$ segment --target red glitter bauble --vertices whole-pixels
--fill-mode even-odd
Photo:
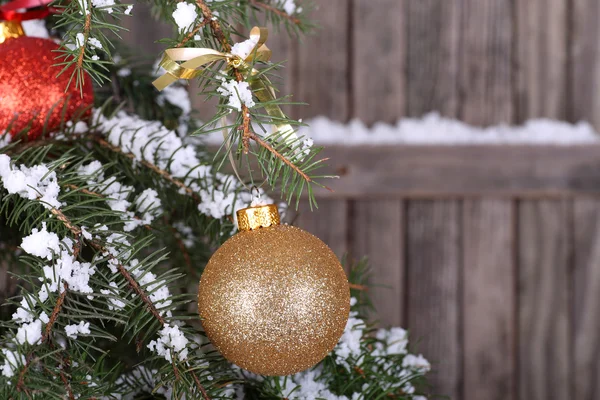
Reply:
[[[30,37],[20,37],[6,40],[0,47],[0,134],[10,128],[10,132],[13,136],[29,126],[28,139],[34,140],[46,132],[51,132],[59,127],[63,119],[68,121],[80,112],[93,104],[93,91],[91,79],[84,72],[83,97],[75,82],[75,78],[69,83],[74,69],[69,69],[59,74],[63,66],[56,66],[59,46],[50,40]]]

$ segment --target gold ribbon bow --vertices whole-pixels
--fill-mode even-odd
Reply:
[[[199,76],[202,71],[201,67],[214,62],[225,61],[228,69],[234,68],[253,77],[260,72],[249,66],[255,61],[269,61],[272,53],[265,44],[268,37],[268,29],[263,27],[253,27],[249,37],[257,42],[245,59],[233,54],[220,52],[209,48],[175,48],[167,49],[160,64],[167,72],[152,83],[158,90],[162,90],[179,79],[189,80]],[[273,101],[276,97],[271,83],[263,73],[255,79],[251,79],[249,83],[254,93],[261,103],[267,103]],[[274,119],[286,119],[285,115],[278,105],[271,104],[262,104],[268,115]],[[288,124],[280,124],[273,122],[285,140],[294,139],[293,128]]]

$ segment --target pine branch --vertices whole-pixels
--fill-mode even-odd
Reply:
[[[216,18],[214,18],[211,10],[206,4],[204,0],[195,0],[202,13],[205,20],[208,20],[212,31],[217,40],[221,43],[224,51],[228,53],[231,52],[231,46],[220,25]]]
[[[119,272],[127,281],[130,287],[135,293],[139,295],[141,299],[146,305],[150,311],[153,316],[162,324],[163,326],[166,322],[162,316],[161,316],[156,307],[144,290],[140,287],[138,283],[125,268],[120,262],[117,267]],[[102,251],[103,247],[92,242],[91,245],[100,251]],[[112,259],[116,259],[115,258],[111,256]]]
[[[197,387],[200,391],[202,395],[205,400],[210,400],[210,398],[207,393],[205,389],[201,383],[194,370],[191,371],[192,377],[193,377]]]
[[[84,37],[83,41],[80,45],[79,54],[77,60],[77,69],[81,69],[83,65],[85,51],[86,49],[91,27],[91,10],[87,10],[84,27],[83,37]],[[81,4],[86,4],[86,7],[84,7],[84,10],[89,7],[91,9],[92,5],[86,0],[80,0],[84,3]]]
[[[181,181],[175,178],[166,171],[151,163],[146,160],[137,160],[143,165],[157,174],[174,185],[180,188],[193,198],[197,202],[202,201],[196,192]],[[114,152],[122,155],[130,159],[135,160],[135,156],[134,154],[123,151],[120,147],[113,145],[107,141],[100,135],[97,134],[92,136],[93,140],[101,146]]]
[[[31,359],[35,355],[32,353],[27,356],[25,365],[24,366],[22,370],[20,371],[16,387],[17,387],[17,391],[21,391],[25,392],[28,397],[31,397],[29,393],[29,389],[25,386],[24,382],[25,376],[31,365]]]
[[[297,166],[287,158],[283,156],[283,155],[267,142],[253,132],[250,131],[249,138],[253,140],[266,149],[295,171],[297,173],[308,183],[312,182],[312,179]]]
[[[42,343],[48,343],[52,330],[52,328],[58,317],[64,303],[68,288],[68,284],[64,281],[64,290],[60,294],[54,307],[48,323],[46,325],[44,333],[42,337]]]
[[[168,225],[168,224],[165,218],[165,222],[169,227],[169,228],[173,234],[173,236],[184,259],[184,261],[189,272],[192,275],[196,278],[199,278],[196,272],[193,268],[190,255],[186,248],[184,243],[179,236],[179,232],[172,225]]]
[[[100,193],[94,192],[87,189],[81,188],[75,185],[71,184],[66,184],[64,185],[60,185],[62,186],[88,195],[101,198],[105,198],[106,196]]]
[[[196,26],[177,46],[174,47],[178,48],[184,45],[196,35],[200,30],[201,29],[208,24],[209,20],[204,19],[201,23]]]
[[[62,222],[72,233],[76,239],[73,251],[73,258],[77,258],[81,249],[80,236],[81,238],[81,228],[73,224],[72,223],[69,218],[67,218],[63,212],[55,208],[51,208],[51,213],[56,216],[58,220]]]
[[[284,11],[270,5],[259,0],[249,0],[252,5],[258,8],[262,8],[279,16],[286,19],[292,23],[296,25],[302,24],[300,19],[293,16]]]
[[[75,400],[75,397],[71,388],[71,386],[65,375],[63,370],[61,368],[60,375],[61,379],[64,385],[69,397],[69,400]]]

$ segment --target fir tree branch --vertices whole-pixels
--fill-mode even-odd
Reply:
[[[35,356],[33,352],[27,356],[25,365],[24,366],[22,370],[20,371],[19,376],[16,387],[17,387],[17,391],[21,392],[21,391],[25,392],[28,397],[31,397],[29,393],[29,389],[26,387],[24,382],[25,376],[31,365],[31,358]]]
[[[208,24],[209,20],[205,19],[192,30],[177,46],[174,47],[178,48],[184,45],[196,35],[199,31],[201,29]]]
[[[62,222],[72,233],[75,237],[76,241],[73,250],[73,257],[76,258],[79,254],[81,247],[80,240],[81,232],[81,228],[73,224],[68,217],[66,217],[64,213],[56,208],[52,208],[51,213],[56,216],[58,220]]]
[[[295,171],[297,173],[308,183],[312,182],[312,179],[297,166],[287,158],[285,157],[278,151],[266,141],[259,136],[253,132],[249,132],[249,138],[253,140],[266,149]],[[326,188],[330,190],[332,189]]]
[[[198,279],[198,275],[193,268],[190,255],[186,248],[184,243],[179,236],[179,233],[176,228],[168,223],[165,217],[164,221],[169,227],[173,234],[173,236],[179,248],[184,259],[184,261],[191,275]]]
[[[108,257],[118,262],[117,268],[119,272],[126,280],[131,288],[141,299],[146,305],[153,316],[164,326],[166,323],[165,319],[161,316],[153,302],[139,284],[116,257],[111,255]],[[67,283],[64,283],[65,290],[61,293],[58,299],[43,335],[42,342],[47,342],[53,325],[57,318],[64,302],[68,287]],[[50,211],[77,237],[76,251],[79,252],[80,244],[79,237],[81,234],[81,228],[76,226],[59,210],[54,208]],[[191,372],[197,387],[205,400],[211,400],[202,384],[200,382],[194,371]],[[93,248],[102,253],[107,253],[107,249],[95,241],[87,241]],[[65,382],[65,386],[69,391],[69,397],[74,399],[68,383],[61,370],[61,379]],[[177,367],[173,365],[176,376],[179,374]],[[106,144],[110,145],[107,141]]]
[[[197,202],[202,201],[196,192],[181,181],[173,177],[166,171],[161,169],[157,166],[145,160],[137,160],[143,165],[174,185],[180,188],[193,198]],[[135,155],[124,151],[119,147],[111,144],[99,135],[92,135],[93,139],[101,146],[114,152],[133,160],[135,159]]]
[[[51,331],[52,333],[52,328],[58,317],[64,303],[68,288],[68,284],[64,281],[64,290],[60,294],[54,307],[51,315],[47,324],[45,328],[44,334],[42,337],[42,343],[47,343],[50,337]]]
[[[205,389],[201,383],[194,370],[191,371],[192,377],[193,377],[196,384],[202,395],[205,400],[210,400],[210,398],[207,393]]]
[[[69,397],[69,400],[75,400],[75,398],[68,379],[67,379],[63,370],[61,368],[60,373],[60,377],[64,385]]]
[[[144,290],[140,287],[138,283],[124,267],[120,262],[117,268],[121,274],[127,281],[130,287],[135,293],[139,295],[142,300],[146,305],[150,311],[153,316],[154,316],[163,326],[166,322],[162,316],[161,316],[156,307]],[[98,246],[98,250],[103,247]],[[93,243],[92,246],[96,246]]]
[[[214,18],[211,10],[206,4],[204,0],[195,0],[202,13],[205,20],[208,20],[212,31],[217,40],[221,43],[224,51],[228,53],[231,52],[231,46],[220,25],[216,18]]]
[[[368,290],[368,286],[358,284],[350,283],[349,284],[350,289],[353,289],[361,291],[366,291]]]
[[[85,194],[96,197],[105,198],[106,196],[100,193],[94,192],[87,189],[84,189],[72,184],[66,184],[64,185],[60,185],[62,186],[71,189],[75,191],[78,191]]]
[[[249,0],[250,4],[258,8],[262,8],[279,16],[286,19],[292,23],[296,25],[300,25],[301,23],[300,19],[293,16],[282,10],[272,6],[259,0]]]
[[[79,54],[77,60],[77,69],[81,69],[83,65],[84,57],[85,52],[90,32],[91,26],[91,10],[87,10],[84,27],[83,37],[84,35],[83,43],[80,44]],[[90,8],[92,7],[88,0],[83,0],[87,6],[83,8],[86,10],[88,6]]]

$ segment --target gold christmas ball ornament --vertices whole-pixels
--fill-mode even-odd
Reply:
[[[338,259],[325,243],[309,233],[296,227],[280,224],[276,205],[267,205],[239,210],[237,215],[240,232],[225,242],[213,255],[201,277],[198,300],[199,312],[205,332],[215,347],[231,362],[253,373],[264,375],[290,375],[307,369],[318,363],[335,347],[343,332],[349,316],[350,296],[347,278]]]

